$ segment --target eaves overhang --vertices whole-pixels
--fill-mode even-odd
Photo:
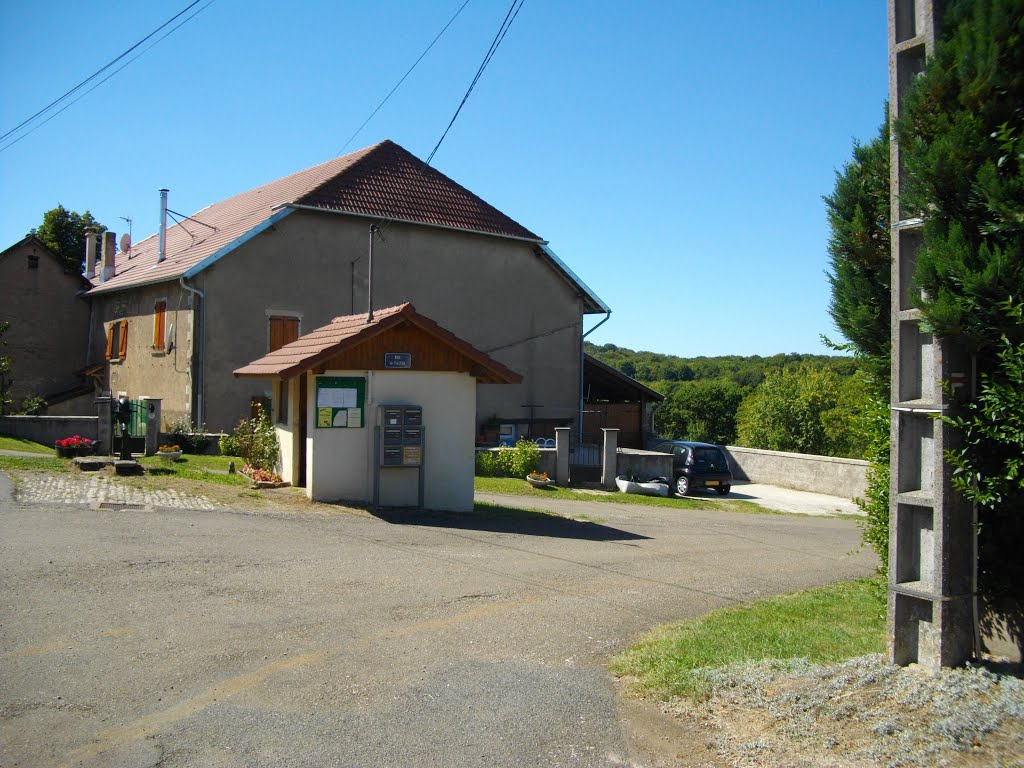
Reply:
[[[571,270],[550,248],[544,241],[538,245],[542,254],[550,260],[557,271],[561,272],[568,282],[578,288],[581,296],[584,300],[584,314],[611,313],[611,308]]]

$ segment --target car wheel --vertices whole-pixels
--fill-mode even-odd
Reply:
[[[722,496],[726,495],[731,491],[731,486],[725,485],[726,486],[721,486],[716,489],[718,494]]]
[[[687,495],[690,489],[690,480],[684,475],[680,475],[676,481],[676,491],[679,496],[683,496]]]

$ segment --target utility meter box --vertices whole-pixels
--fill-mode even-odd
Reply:
[[[379,467],[421,467],[423,462],[424,428],[421,406],[405,406],[385,405],[380,407],[381,419],[381,454],[379,458]]]

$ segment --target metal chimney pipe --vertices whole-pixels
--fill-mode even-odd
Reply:
[[[85,269],[84,276],[88,279],[93,280],[96,276],[96,263],[97,229],[89,225],[85,230]]]
[[[163,262],[166,258],[166,233],[168,189],[160,189],[160,219],[159,238],[158,263]]]

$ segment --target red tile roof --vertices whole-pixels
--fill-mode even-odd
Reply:
[[[400,305],[374,311],[373,321],[367,322],[366,314],[335,317],[329,324],[316,329],[253,362],[234,371],[235,377],[270,378],[291,378],[328,360],[339,353],[357,346],[386,331],[405,322],[410,322],[475,362],[483,371],[477,378],[492,383],[520,383],[523,377],[448,331],[429,318],[417,312],[411,302]]]
[[[296,205],[385,219],[392,219],[541,242],[542,239],[435,169],[425,166],[419,159],[390,139],[269,183],[210,206],[192,215],[191,220],[167,228],[165,261],[158,262],[158,233],[132,246],[130,253],[117,253],[115,276],[91,289],[93,294],[190,276],[292,210],[283,206]]]

